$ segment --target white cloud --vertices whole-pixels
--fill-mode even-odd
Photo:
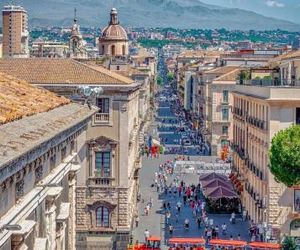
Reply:
[[[267,0],[266,3],[267,6],[271,7],[275,7],[280,8],[285,7],[285,4],[283,3],[272,0]]]

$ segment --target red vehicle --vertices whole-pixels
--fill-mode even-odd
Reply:
[[[264,242],[252,242],[248,244],[248,247],[253,250],[272,250],[281,249],[281,244],[270,243]]]
[[[213,239],[209,241],[209,245],[214,246],[226,247],[230,249],[234,249],[239,250],[245,249],[247,245],[247,243],[246,241],[236,240],[225,240],[217,239]]]
[[[168,242],[169,250],[178,249],[185,249],[187,246],[189,250],[192,247],[193,250],[205,250],[205,240],[202,238],[170,238]]]

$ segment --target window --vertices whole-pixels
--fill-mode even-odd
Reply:
[[[223,90],[223,101],[224,103],[228,103],[228,90]]]
[[[120,70],[120,66],[117,66],[116,69],[119,70]]]
[[[229,119],[229,112],[228,108],[223,108],[222,111],[222,120],[224,121],[228,121]]]
[[[96,152],[95,155],[95,167],[98,175],[100,175],[100,177],[110,177],[111,175],[111,165],[110,152]]]
[[[300,126],[300,108],[296,108],[296,124],[299,124]]]
[[[109,111],[109,98],[98,98],[97,101],[97,105],[100,109],[99,113],[107,113],[108,115]]]
[[[112,45],[111,48],[111,55],[114,56],[115,56],[115,45]]]
[[[124,44],[122,47],[122,55],[125,55],[126,53],[126,49]]]
[[[109,209],[105,207],[101,206],[102,207],[97,208],[96,213],[96,226],[99,227],[109,227]]]
[[[228,135],[228,126],[222,126],[222,134],[224,135]]]

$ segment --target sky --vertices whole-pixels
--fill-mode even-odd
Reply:
[[[210,4],[215,4],[223,6],[233,8],[237,8],[254,11],[260,14],[267,16],[286,20],[291,21],[296,23],[300,23],[300,0],[201,0],[202,2]]]

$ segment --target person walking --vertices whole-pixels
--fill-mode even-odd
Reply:
[[[227,226],[224,222],[224,224],[222,224],[222,234],[225,235],[226,235],[227,231]]]
[[[135,219],[136,229],[138,227],[139,223],[139,216],[137,215]]]
[[[197,217],[197,221],[198,229],[202,228],[201,227],[201,217],[199,216]]]
[[[169,233],[171,237],[173,234],[173,229],[174,229],[172,225],[170,223],[169,228]]]
[[[182,205],[180,201],[178,201],[177,204],[177,210],[179,214],[181,210],[181,205]]]
[[[149,236],[150,238],[150,233],[148,229],[147,228],[144,232],[145,242],[147,245],[148,241]]]

